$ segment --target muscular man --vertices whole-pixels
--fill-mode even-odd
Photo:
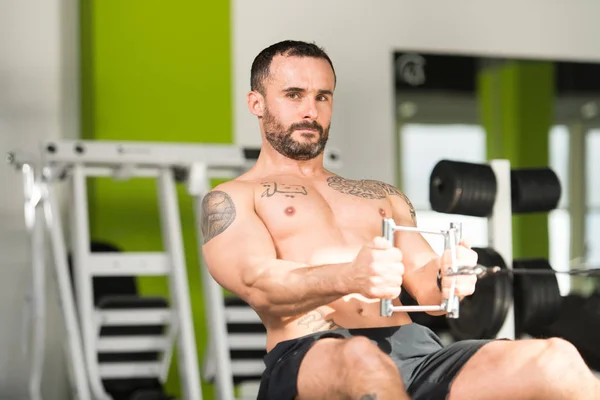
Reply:
[[[388,183],[369,180],[348,180],[323,168],[323,152],[330,130],[336,75],[330,59],[321,48],[304,42],[286,41],[268,47],[257,56],[251,68],[251,89],[247,98],[248,109],[258,118],[263,141],[259,159],[250,171],[213,189],[203,200],[203,255],[211,274],[220,285],[244,299],[260,316],[267,330],[266,368],[260,388],[260,399],[462,399],[600,399],[600,386],[573,346],[563,340],[463,341],[444,347],[432,331],[411,321],[406,313],[394,313],[392,317],[379,316],[379,299],[392,299],[397,306],[401,285],[421,304],[438,304],[448,295],[449,277],[443,277],[440,292],[436,275],[448,265],[447,254],[437,255],[419,233],[398,232],[393,246],[380,237],[382,218],[392,218],[400,225],[416,226],[415,210],[406,196]],[[472,294],[476,283],[474,277],[460,277],[455,287],[460,298]],[[463,244],[457,249],[461,264],[476,264],[476,253]]]

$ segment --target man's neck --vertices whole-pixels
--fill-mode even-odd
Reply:
[[[254,168],[259,170],[264,171],[268,174],[295,175],[305,177],[311,177],[321,175],[325,172],[323,165],[323,153],[313,159],[309,160],[293,160],[282,155],[271,149],[266,149],[261,151]]]

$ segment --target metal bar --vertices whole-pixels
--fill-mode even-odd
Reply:
[[[188,285],[187,268],[185,260],[182,232],[177,194],[172,170],[164,167],[159,177],[157,186],[159,198],[162,236],[166,252],[170,258],[172,267],[169,281],[170,295],[178,317],[179,330],[178,345],[178,354],[179,370],[183,383],[183,397],[188,400],[200,400],[202,397],[196,345]]]
[[[119,179],[142,178],[156,178],[159,173],[158,167],[148,167],[122,168],[114,166],[113,167],[93,166],[88,166],[84,167],[84,176],[91,177],[107,177]]]
[[[169,342],[167,337],[163,335],[149,336],[151,335],[143,336],[136,335],[134,336],[114,336],[102,337],[98,340],[97,347],[98,352],[125,353],[158,351],[160,352],[164,351]]]
[[[99,366],[99,373],[103,379],[151,378],[155,378],[158,374],[160,369],[160,364],[157,362],[118,362],[116,363],[101,363]]]
[[[58,205],[51,186],[47,187],[47,201],[44,203],[47,225],[50,230],[52,251],[53,253],[56,278],[60,296],[60,300],[66,331],[67,356],[70,358],[70,369],[73,376],[73,389],[75,393],[75,398],[83,400],[91,400],[90,390],[86,373],[86,368],[83,353],[83,345],[81,339],[81,333],[78,321],[75,304],[72,291],[71,279],[68,272],[69,270],[66,255],[66,251],[61,220],[58,210]]]
[[[100,253],[89,255],[84,258],[84,264],[91,275],[96,276],[163,276],[168,274],[171,269],[170,261],[164,253],[154,252],[132,252],[128,253],[119,253],[115,254],[107,253]]]
[[[582,122],[578,122],[569,127],[568,168],[568,185],[567,189],[569,218],[570,228],[570,250],[569,259],[576,259],[587,260],[587,254],[586,243],[587,185],[586,167],[587,163],[586,157],[587,153],[585,147],[587,130],[585,126]],[[585,292],[584,282],[576,279],[571,279],[568,283],[569,289],[572,293]]]
[[[133,309],[105,310],[100,310],[96,311],[96,319],[99,325],[104,326],[126,326],[134,324],[137,325],[154,325],[167,324],[171,322],[172,318],[170,309],[159,308],[153,309]]]
[[[416,232],[424,234],[445,235],[446,231],[440,230],[440,231],[421,229],[421,228],[402,226],[396,225],[394,229],[396,231],[409,231]]]
[[[391,308],[392,312],[417,312],[438,311],[444,311],[445,307],[442,305],[432,305],[430,306],[392,306]]]
[[[382,220],[382,237],[394,246],[395,233],[398,227],[395,222],[392,218],[387,218]],[[392,299],[382,299],[380,302],[380,315],[388,317],[392,316],[393,312]]]
[[[29,384],[29,391],[31,400],[41,400],[41,384],[44,364],[46,328],[46,265],[45,260],[46,256],[45,247],[45,228],[42,208],[32,205],[30,209],[33,212],[30,230],[31,238],[32,260],[32,286],[31,291],[32,323],[32,347],[31,366]]]
[[[445,236],[445,248],[450,252],[451,262],[451,269],[454,273],[458,268],[457,261],[457,248],[459,239],[457,236],[457,230],[454,224],[451,224],[451,227]],[[452,282],[445,308],[447,313],[447,318],[458,318],[459,314],[459,304],[458,297],[455,292],[456,288],[456,278],[452,278]]]
[[[473,267],[461,267],[456,271],[450,271],[446,273],[446,276],[457,276],[478,275],[485,276],[501,274],[507,274],[511,275],[515,274],[534,275],[562,275],[585,276],[593,276],[600,275],[600,268],[586,269],[574,269],[563,271],[551,269],[533,269],[529,268],[507,269],[502,269],[498,267],[487,267],[480,265]]]
[[[42,154],[46,162],[57,162],[110,165],[134,164],[138,165],[169,166],[187,165],[196,161],[202,161],[216,167],[224,167],[243,168],[246,161],[241,147],[230,145],[214,144],[170,143],[123,141],[62,140],[56,141],[47,141],[42,144]]]
[[[72,228],[71,236],[73,259],[73,273],[76,283],[76,295],[79,314],[79,321],[83,338],[83,351],[87,367],[89,382],[92,392],[96,398],[110,400],[110,396],[106,392],[102,383],[98,368],[96,347],[97,331],[94,321],[93,290],[93,280],[85,262],[90,256],[90,236],[89,232],[87,191],[86,178],[83,165],[74,164],[72,174],[73,201],[71,218]]]
[[[505,262],[508,269],[512,269],[513,253],[512,209],[511,182],[511,168],[509,160],[491,160],[489,164],[494,172],[497,183],[497,191],[494,205],[491,217],[488,218],[489,243],[489,247],[495,249]],[[502,338],[515,339],[515,328],[514,305],[511,304],[503,325],[496,336]]]

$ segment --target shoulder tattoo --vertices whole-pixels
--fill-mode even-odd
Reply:
[[[341,193],[347,194],[367,199],[383,199],[388,196],[400,196],[408,205],[411,218],[416,226],[416,212],[412,203],[406,195],[392,185],[378,181],[372,180],[351,180],[343,178],[339,176],[332,176],[327,179],[329,187]]]
[[[390,195],[396,195],[400,197],[405,201],[409,208],[410,215],[413,222],[416,226],[416,212],[414,207],[412,203],[408,197],[402,192],[393,186],[388,184],[382,183],[382,184],[385,188],[386,192]]]
[[[232,224],[236,216],[236,211],[234,203],[228,194],[222,191],[217,190],[208,193],[202,200],[202,208],[201,229],[205,244],[213,238],[222,233]]]
[[[385,189],[380,182],[372,180],[351,180],[343,178],[339,176],[332,176],[327,179],[328,186],[341,193],[347,194],[367,199],[383,199],[386,197],[386,193]]]

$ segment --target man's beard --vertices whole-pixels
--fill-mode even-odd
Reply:
[[[330,126],[325,129],[315,121],[305,121],[293,124],[286,130],[282,124],[266,109],[263,118],[263,122],[266,138],[275,150],[281,154],[291,159],[304,161],[313,159],[319,155],[324,151],[328,138]],[[292,137],[293,131],[301,129],[310,129],[315,130],[319,137],[317,142],[298,142]]]

